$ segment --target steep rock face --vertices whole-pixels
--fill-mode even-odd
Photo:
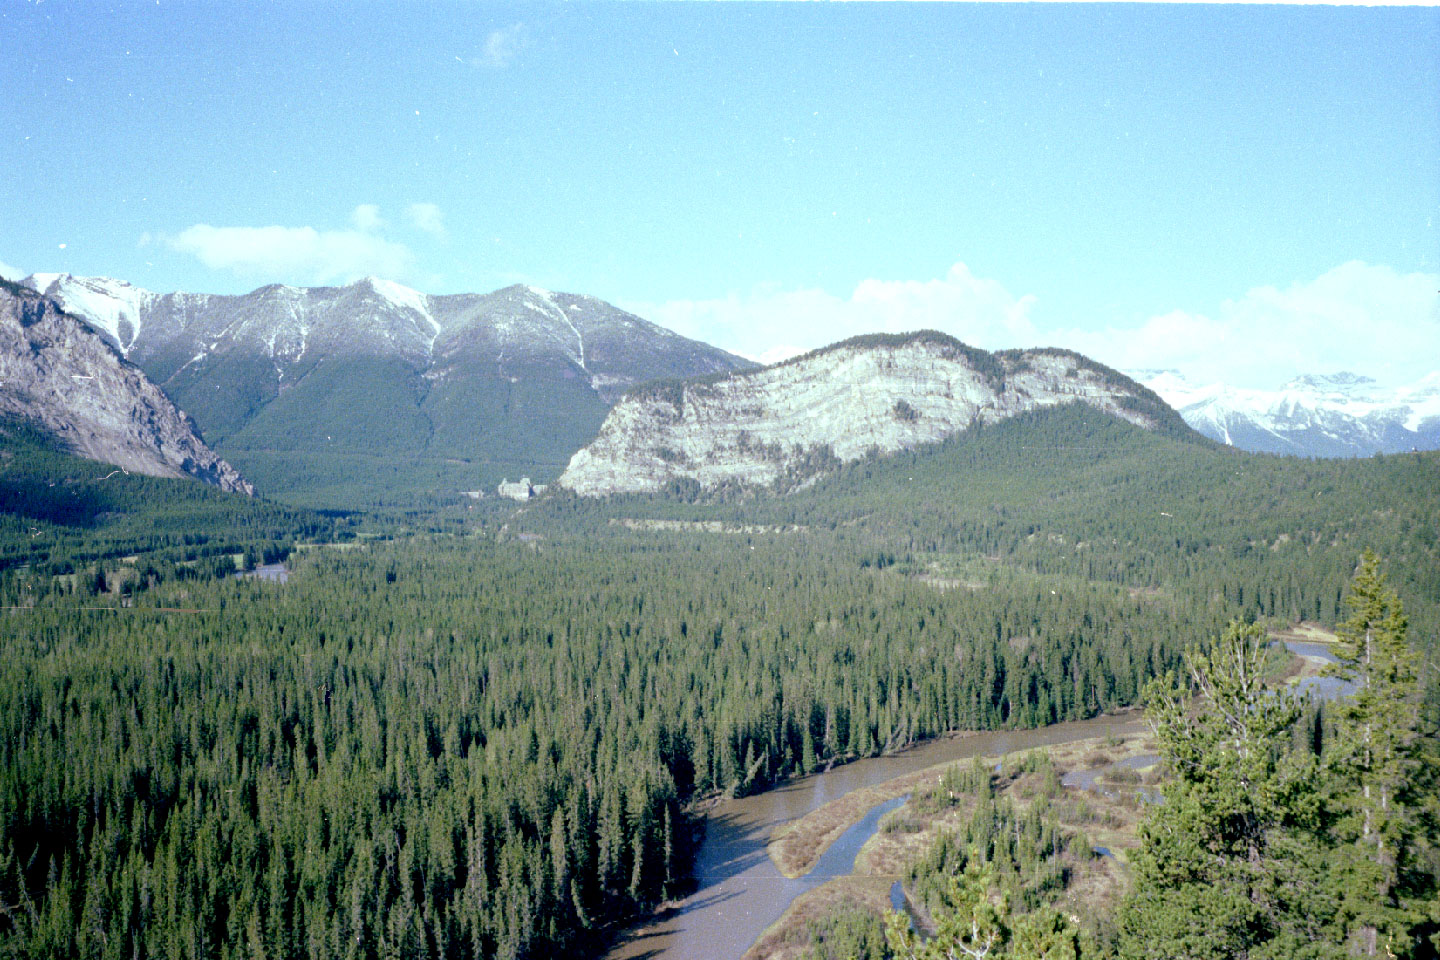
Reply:
[[[1216,441],[1250,451],[1318,457],[1348,457],[1440,448],[1440,372],[1432,373],[1413,384],[1392,388],[1381,388],[1373,379],[1349,373],[1301,376],[1273,390],[1234,387],[1219,383],[1196,385],[1173,370],[1146,370],[1133,373],[1175,407],[1193,428]]]
[[[677,480],[691,480],[708,490],[732,481],[755,485],[799,485],[830,462],[854,460],[873,452],[886,453],[941,441],[976,424],[991,423],[1039,407],[1079,401],[1147,428],[1189,433],[1177,416],[1151,392],[1118,373],[1068,351],[1036,350],[990,354],[964,345],[945,335],[928,331],[912,335],[857,338],[757,372],[639,389],[621,400],[606,419],[596,440],[574,455],[558,484],[584,496],[657,491]]]
[[[139,369],[126,362],[103,337],[52,301],[30,290],[0,282],[0,416],[22,418],[49,433],[76,454],[150,476],[197,478],[229,491],[253,494],[253,488],[227,463],[210,450],[196,434],[193,425]]]

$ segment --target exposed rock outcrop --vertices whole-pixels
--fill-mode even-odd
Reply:
[[[0,281],[0,417],[20,418],[47,432],[71,452],[133,472],[162,477],[193,477],[233,492],[253,494],[253,487],[202,442],[189,419],[140,370],[123,359],[112,344],[83,321],[63,311],[54,301],[26,288]]]
[[[607,417],[596,440],[574,455],[558,483],[583,496],[663,490],[675,481],[693,481],[706,491],[730,482],[785,488],[796,486],[837,462],[939,442],[976,424],[993,423],[1036,408],[1080,401],[1146,428],[1189,434],[1182,420],[1153,393],[1121,374],[1069,351],[1042,349],[988,354],[935,331],[856,338],[756,372],[640,387],[621,400]]]

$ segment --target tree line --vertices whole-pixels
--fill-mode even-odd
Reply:
[[[1420,709],[1419,660],[1399,598],[1380,575],[1375,554],[1365,553],[1347,597],[1337,674],[1358,684],[1353,695],[1326,705],[1299,700],[1266,684],[1270,644],[1258,626],[1235,621],[1218,638],[1189,650],[1182,678],[1171,674],[1148,685],[1147,700],[1166,776],[1140,828],[1128,892],[1113,916],[1089,918],[1102,936],[1089,936],[1051,905],[1066,882],[1056,853],[1084,840],[1046,823],[1044,797],[1020,816],[993,801],[988,770],[954,768],[938,797],[979,796],[971,820],[938,840],[910,869],[910,884],[937,915],[936,931],[928,940],[915,934],[902,913],[881,919],[845,910],[814,929],[811,956],[930,960],[962,956],[1044,960],[1187,958],[1214,960],[1257,958],[1435,957],[1440,949],[1440,740]]]

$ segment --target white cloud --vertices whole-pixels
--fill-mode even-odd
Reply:
[[[747,294],[708,300],[683,300],[652,304],[631,304],[626,308],[679,332],[753,358],[772,361],[856,335],[878,332],[904,332],[928,328],[944,331],[970,344],[993,350],[1034,341],[1035,332],[1029,316],[1035,298],[1013,296],[999,282],[975,276],[964,263],[956,263],[942,279],[923,281],[894,281],[865,279],[844,299],[818,289],[783,290],[776,287],[759,287]]]
[[[281,278],[297,282],[327,283],[348,281],[370,273],[388,278],[401,278],[409,272],[413,258],[407,247],[355,229],[318,231],[311,227],[217,227],[199,223],[166,240],[171,249],[196,256],[207,267],[273,280]]]
[[[741,354],[747,358],[763,365],[775,364],[807,352],[805,349],[789,344],[782,344],[763,351],[757,354]]]
[[[1192,379],[1271,388],[1301,373],[1325,373],[1348,370],[1395,384],[1435,370],[1440,360],[1440,275],[1425,273],[1400,274],[1391,268],[1352,261],[1331,269],[1314,280],[1282,288],[1261,286],[1236,299],[1223,301],[1212,315],[1177,310],[1151,318],[1136,327],[1064,333],[1067,344],[1113,366],[1177,368]]]
[[[472,60],[473,64],[494,69],[502,69],[508,66],[529,44],[529,32],[523,23],[516,23],[508,27],[492,31],[487,37],[481,54]]]
[[[1035,297],[1013,294],[997,281],[976,276],[959,262],[943,278],[925,281],[863,280],[847,298],[816,289],[788,290],[770,285],[720,299],[627,304],[627,308],[664,326],[762,362],[772,362],[861,333],[938,329],[970,344],[990,350],[1041,345],[1069,347],[1119,369],[1176,368],[1193,380],[1272,388],[1300,374],[1348,370],[1391,383],[1409,382],[1440,365],[1440,274],[1400,272],[1352,260],[1313,279],[1283,289],[1265,285],[1223,302],[1211,313],[1171,310],[1133,325],[1090,329],[1037,325],[1031,317]]]
[[[351,223],[357,229],[363,232],[372,232],[377,231],[385,226],[385,221],[381,218],[379,206],[372,204],[357,205],[351,215]]]
[[[418,229],[438,237],[444,237],[446,233],[442,210],[434,203],[413,203],[406,208],[406,215],[411,224]]]
[[[29,274],[0,260],[0,278],[13,282],[18,282]]]

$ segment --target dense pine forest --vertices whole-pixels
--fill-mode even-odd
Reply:
[[[11,458],[0,581],[0,948],[20,957],[529,957],[596,954],[623,923],[687,888],[697,799],[763,790],[784,778],[958,729],[1041,725],[1137,703],[1151,679],[1184,670],[1186,650],[1238,623],[1342,622],[1358,556],[1373,546],[1405,604],[1429,723],[1436,713],[1435,639],[1440,607],[1440,455],[1321,462],[1250,456],[1184,438],[1159,437],[1080,408],[1026,416],[925,451],[853,464],[786,498],[735,490],[592,502],[561,496],[530,505],[437,502],[368,515],[325,515],[192,491],[196,485],[118,476],[105,509],[74,516],[40,494],[39,470],[80,463],[50,452]],[[287,558],[289,583],[235,579],[240,563]],[[173,503],[194,500],[193,521],[160,519]]]
[[[1366,553],[1346,600],[1348,616],[1340,626],[1338,674],[1357,682],[1354,694],[1328,703],[1287,695],[1265,668],[1275,654],[1261,626],[1234,621],[1220,636],[1196,645],[1186,654],[1188,688],[1177,687],[1174,675],[1152,681],[1145,694],[1159,752],[1154,785],[1129,798],[1129,807],[1143,806],[1125,894],[1116,907],[1083,917],[1059,908],[1062,896],[1096,858],[1082,829],[1090,802],[1065,793],[1048,753],[1031,753],[1000,768],[955,765],[904,808],[921,816],[949,806],[964,812],[908,869],[908,887],[921,906],[926,936],[916,936],[912,917],[893,911],[884,918],[846,906],[811,924],[808,960],[946,960],[958,956],[1043,960],[1270,957],[1434,957],[1440,949],[1440,747],[1433,724],[1419,716],[1419,655],[1410,643],[1402,601],[1386,583],[1377,556]]]

